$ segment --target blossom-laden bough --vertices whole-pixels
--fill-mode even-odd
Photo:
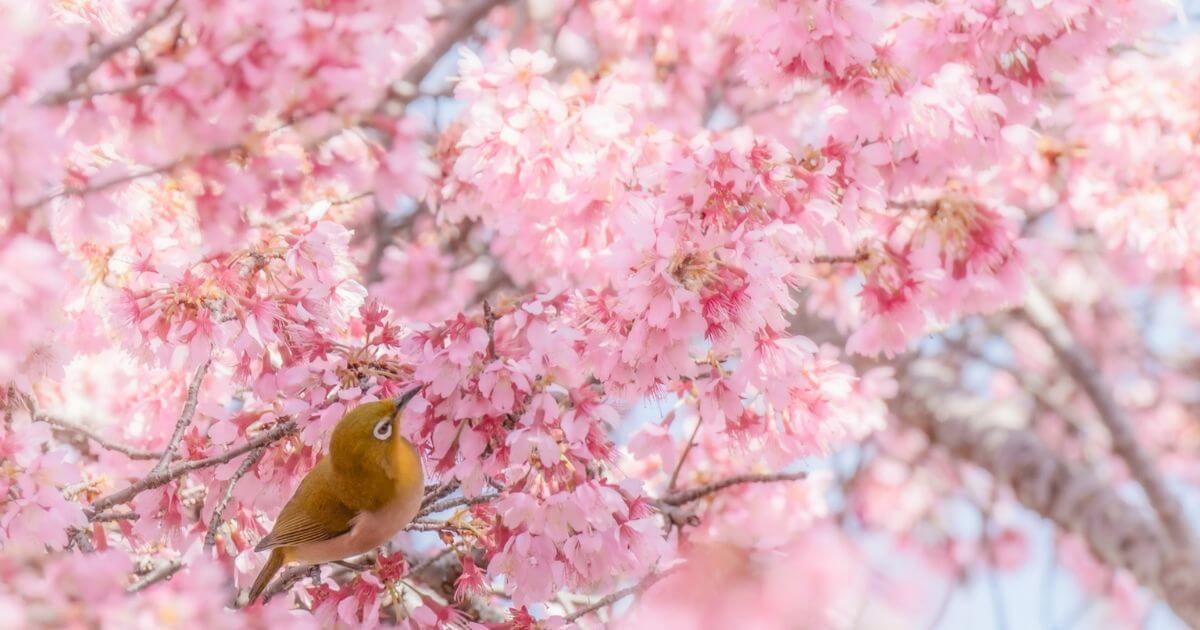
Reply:
[[[1003,576],[1034,563],[1031,522],[1055,529],[1049,576],[1063,569],[1113,623],[1132,624],[1161,601],[1179,621],[1200,627],[1200,558],[1186,509],[1200,455],[1196,424],[1195,142],[1200,133],[1194,42],[1155,39],[1170,12],[1157,2],[1056,0],[867,3],[862,0],[400,0],[0,0],[0,614],[21,626],[269,626],[542,627],[859,627],[880,618],[938,625],[962,586],[983,579],[1004,623]],[[261,605],[236,606],[262,560],[252,550],[285,498],[316,461],[334,423],[356,404],[395,395],[421,385],[401,424],[425,459],[432,483],[409,533],[361,559],[282,571]]]

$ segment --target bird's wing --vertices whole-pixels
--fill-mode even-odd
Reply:
[[[349,531],[358,512],[341,502],[332,490],[332,471],[327,459],[321,462],[303,480],[293,496],[283,508],[271,532],[258,543],[254,550],[259,551],[332,539]]]

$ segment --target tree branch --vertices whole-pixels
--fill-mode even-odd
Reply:
[[[290,420],[279,424],[242,445],[231,449],[219,455],[202,459],[181,462],[158,474],[152,474],[129,486],[95,501],[89,508],[91,514],[96,515],[110,508],[127,502],[143,491],[161,486],[191,471],[227,462],[239,456],[256,449],[273,443],[297,430],[296,420]]]
[[[978,466],[991,473],[997,482],[1011,487],[1017,500],[1030,510],[1050,520],[1062,530],[1079,535],[1097,559],[1112,568],[1126,570],[1141,584],[1165,600],[1181,619],[1195,627],[1200,627],[1200,563],[1193,551],[1181,548],[1163,535],[1161,528],[1122,498],[1109,484],[1093,476],[1087,469],[1076,467],[1062,460],[1030,432],[989,426],[978,426],[959,420],[938,420],[925,405],[902,405],[898,417],[924,432],[934,444],[942,447],[955,457]]]
[[[414,520],[435,513],[450,509],[454,507],[474,505],[491,501],[499,496],[496,494],[487,495],[472,497],[457,497],[434,502],[422,508],[414,518]]]
[[[675,488],[679,475],[690,452],[694,446],[696,437],[700,429],[703,422],[703,416],[698,416],[696,423],[691,433],[688,441],[676,464],[670,477],[667,488],[668,493],[673,492]]]
[[[145,589],[154,584],[168,579],[183,568],[183,564],[178,558],[163,562],[153,569],[143,577],[128,587],[127,592],[131,593],[135,593]]]
[[[205,549],[210,548],[214,546],[218,529],[223,521],[223,513],[231,498],[236,485],[239,481],[261,458],[267,448],[263,446],[254,451],[252,455],[244,460],[228,483],[222,497],[215,508],[205,537]]]
[[[128,512],[106,512],[98,514],[90,520],[95,523],[104,522],[111,522],[125,520],[140,520],[140,514],[130,511]]]
[[[686,504],[735,485],[754,483],[765,483],[802,480],[808,476],[808,472],[795,472],[793,473],[758,474],[745,474],[733,476],[695,488],[669,494],[659,500],[660,503],[670,506],[678,506]]]
[[[426,486],[426,493],[421,506],[423,508],[443,498],[451,493],[458,488],[458,483],[453,479],[437,486]]]
[[[512,0],[477,0],[452,18],[445,30],[424,55],[407,70],[400,81],[389,88],[387,96],[380,105],[381,108],[390,101],[404,106],[419,95],[418,89],[420,84],[443,56],[447,53],[464,37],[474,30],[477,23],[481,20],[494,8]]]
[[[455,17],[443,34],[426,53],[412,65],[398,84],[390,87],[375,108],[375,112],[381,112],[388,103],[396,103],[402,108],[420,95],[416,88],[439,60],[493,8],[511,0],[479,0]],[[247,147],[247,140],[236,142],[211,148],[199,153],[186,155],[160,165],[147,167],[81,187],[69,187],[43,196],[15,208],[17,213],[29,212],[55,199],[68,196],[78,196],[98,192],[145,177],[172,172],[201,158],[221,156]],[[362,121],[351,121],[329,133],[316,138],[314,142],[318,144],[350,128],[363,125]],[[280,127],[287,127],[300,120],[291,120]],[[311,113],[300,117],[306,119]],[[94,65],[104,62],[103,58]],[[117,41],[126,39],[128,34]],[[96,68],[92,67],[88,74]]]
[[[586,615],[613,604],[627,596],[640,593],[672,573],[674,569],[662,572],[652,572],[633,585],[616,591],[583,608],[577,609],[565,617],[566,623],[572,623]]]
[[[1035,287],[1031,287],[1025,308],[1021,312],[1024,317],[1043,337],[1067,371],[1090,399],[1099,417],[1111,435],[1113,451],[1124,461],[1131,474],[1144,490],[1148,500],[1168,534],[1176,544],[1192,547],[1192,532],[1183,515],[1180,504],[1167,488],[1150,457],[1138,440],[1128,417],[1112,396],[1110,386],[1103,382],[1093,360],[1077,342],[1049,299]]]
[[[851,255],[842,256],[824,255],[814,256],[811,262],[815,264],[857,264],[866,260],[868,257],[865,252],[861,252]]]
[[[151,12],[126,33],[92,51],[88,58],[72,66],[68,72],[70,85],[64,89],[46,94],[37,101],[42,105],[58,105],[73,99],[78,89],[100,66],[118,53],[130,47],[149,31],[163,22],[173,13],[179,0],[172,0],[156,11]]]
[[[132,459],[139,460],[151,460],[161,458],[162,452],[140,449],[116,443],[88,428],[60,418],[37,413],[34,418],[58,428],[76,433],[92,441],[106,449],[123,454]]]
[[[186,430],[193,418],[198,401],[200,387],[210,365],[211,359],[207,359],[197,369],[188,390],[185,403],[168,444],[161,457],[149,474],[153,476],[161,473],[171,462]]]

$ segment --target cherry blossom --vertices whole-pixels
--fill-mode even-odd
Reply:
[[[1200,564],[1188,511],[1200,473],[1194,424],[1200,267],[1195,264],[1196,40],[1162,1],[589,0],[365,2],[361,0],[0,0],[0,595],[0,617],[26,627],[347,627],[466,628],[955,626],[955,598],[986,591],[997,609],[1029,606],[1032,595],[1004,596],[1040,566],[1096,602],[1097,624],[1132,625],[1150,612],[1200,625]],[[419,516],[385,547],[341,563],[284,569],[256,604],[240,598],[264,560],[254,549],[289,496],[322,456],[336,422],[355,406],[416,389],[400,427],[422,456],[428,483]],[[1047,587],[1041,610],[1065,609],[1063,592]]]

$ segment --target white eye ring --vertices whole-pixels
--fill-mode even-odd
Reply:
[[[380,440],[386,440],[390,438],[392,434],[392,418],[388,418],[378,422],[373,429],[373,433],[374,437]]]

